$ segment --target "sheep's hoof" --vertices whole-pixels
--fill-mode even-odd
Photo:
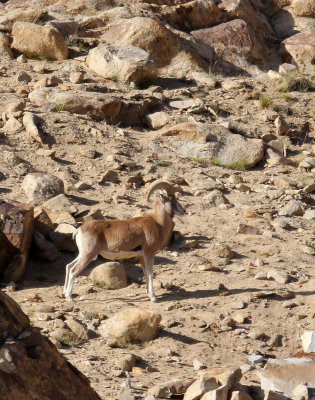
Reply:
[[[157,303],[158,301],[158,300],[155,296],[150,298],[152,302]]]

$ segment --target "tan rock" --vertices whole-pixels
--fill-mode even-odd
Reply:
[[[281,44],[283,50],[282,55],[283,58],[288,57],[288,55],[292,58],[294,63],[298,66],[300,72],[312,75],[315,75],[315,66],[313,62],[315,55],[315,28],[314,28],[296,34],[284,40]]]
[[[128,308],[116,314],[104,322],[99,329],[99,333],[105,337],[112,345],[121,343],[124,344],[134,342],[148,341],[154,338],[157,334],[158,326],[162,318],[160,314],[133,308]]]
[[[220,385],[221,386],[226,385],[230,388],[232,389],[236,387],[240,380],[242,376],[242,373],[240,368],[232,368],[228,366],[225,367],[211,368],[200,372],[200,375],[205,375],[209,377],[211,376],[216,378]]]
[[[220,386],[218,389],[212,390],[204,394],[201,398],[201,400],[227,400],[228,398],[229,389],[227,385],[222,385],[224,386]]]
[[[37,124],[36,118],[34,114],[30,112],[25,112],[23,118],[23,125],[26,130],[27,133],[36,141],[41,144],[43,144],[43,141],[38,129]]]
[[[168,113],[164,112],[154,112],[156,113],[149,114],[146,116],[146,120],[148,124],[151,129],[159,129],[167,125],[170,120],[170,116]]]
[[[198,400],[206,393],[210,391],[212,391],[216,389],[220,386],[217,379],[214,377],[210,375],[204,375],[199,378],[191,385],[188,388],[184,395],[184,400]]]
[[[204,50],[200,44],[195,46],[190,36],[183,37],[165,26],[155,19],[144,17],[135,17],[113,25],[103,34],[102,40],[108,44],[119,46],[124,45],[128,45],[135,46],[144,50],[149,54],[157,68],[159,74],[181,74],[201,68],[206,69],[206,64],[198,52],[202,52],[204,57],[211,59],[213,56],[213,50],[208,45]]]
[[[54,28],[50,26],[43,26],[27,22],[19,22],[14,22],[12,29],[13,42],[12,47],[30,57],[33,56],[41,56],[46,57],[51,60],[64,60],[68,58],[68,48],[62,35]]]
[[[72,318],[73,319],[68,319],[66,320],[66,324],[68,327],[75,335],[79,341],[86,340],[88,339],[87,331],[85,327],[78,321]]]
[[[300,16],[304,16],[315,17],[315,4],[314,0],[293,0],[292,6],[295,14]]]
[[[195,379],[191,379],[187,378],[188,379],[175,379],[169,382],[162,383],[157,386],[151,387],[148,391],[148,396],[153,396],[156,398],[170,398],[174,395],[183,395],[186,391],[189,386],[195,381]]]
[[[50,232],[49,235],[50,240],[55,244],[58,250],[64,251],[73,252],[77,251],[77,247],[74,240],[73,236],[76,231],[75,227],[69,224],[65,223],[60,223],[55,230]]]
[[[98,285],[103,287],[107,289],[116,289],[123,288],[127,286],[127,279],[125,271],[123,264],[116,262],[108,262],[103,264],[99,265],[93,269],[89,276],[90,279]]]
[[[64,193],[64,185],[63,181],[53,175],[40,173],[31,173],[26,175],[24,179],[22,184],[22,188],[31,203],[36,204],[42,203],[47,200],[60,194]]]
[[[86,61],[89,68],[105,78],[111,79],[115,78],[116,79],[128,82],[135,82],[136,84],[145,79],[154,79],[156,76],[156,68],[152,60],[147,52],[135,46],[123,45],[121,46],[103,45],[98,47],[97,47],[90,50]]]

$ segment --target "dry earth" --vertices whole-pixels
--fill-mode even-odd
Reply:
[[[87,276],[92,268],[104,261],[99,259],[91,264],[74,283],[74,302],[68,304],[60,295],[64,279],[65,266],[75,255],[64,251],[59,259],[49,263],[31,255],[25,276],[15,291],[6,289],[44,334],[50,334],[56,318],[72,316],[85,323],[96,317],[106,318],[129,306],[160,312],[163,318],[158,336],[153,341],[116,348],[110,348],[96,330],[85,343],[61,349],[66,358],[91,379],[91,384],[102,398],[116,398],[129,378],[133,394],[142,398],[149,387],[171,379],[196,376],[192,363],[197,359],[207,367],[228,365],[241,366],[249,364],[248,355],[257,354],[273,358],[287,357],[301,351],[300,335],[306,330],[315,330],[314,255],[303,252],[301,246],[315,239],[314,220],[299,216],[288,216],[291,226],[288,230],[275,225],[279,210],[292,198],[303,201],[305,208],[314,209],[314,194],[303,195],[300,189],[314,181],[314,173],[298,168],[298,163],[314,150],[314,93],[292,92],[284,95],[276,90],[277,83],[264,72],[254,77],[227,78],[217,75],[218,87],[211,88],[188,79],[164,78],[157,83],[163,90],[165,108],[174,122],[197,121],[204,122],[213,121],[213,115],[208,110],[195,114],[168,106],[169,99],[200,99],[219,114],[219,122],[228,117],[250,137],[261,138],[264,134],[275,133],[274,120],[280,110],[290,127],[287,137],[287,165],[268,165],[265,159],[250,170],[234,171],[197,158],[183,158],[163,146],[163,140],[147,127],[124,127],[112,125],[64,110],[44,112],[28,102],[25,110],[39,114],[45,144],[41,147],[55,151],[54,157],[39,155],[40,145],[32,140],[23,129],[13,133],[5,132],[0,138],[1,150],[14,150],[23,161],[24,168],[8,167],[2,158],[0,165],[5,178],[0,184],[1,198],[29,202],[21,188],[24,175],[32,170],[54,174],[65,181],[67,194],[78,209],[78,213],[92,209],[100,209],[104,217],[122,218],[149,213],[152,205],[146,205],[145,186],[128,185],[126,180],[140,171],[146,183],[157,178],[178,176],[186,181],[179,199],[188,214],[175,220],[175,230],[181,232],[182,238],[156,256],[154,285],[159,302],[155,305],[148,300],[140,264],[124,262],[129,286],[118,290],[108,290],[94,286]],[[29,73],[34,83],[44,75],[34,71],[41,61],[31,60],[21,64],[15,60],[1,61],[2,70],[0,102],[1,110],[18,98],[26,98],[28,90],[15,78],[22,72]],[[80,62],[71,60],[72,65],[85,72],[85,81],[80,85],[88,91],[106,91],[127,98],[141,96],[143,92],[118,82],[106,80],[81,67]],[[45,62],[45,76],[56,75],[73,91],[75,86],[69,82],[68,62]],[[215,180],[229,201],[228,205],[212,206],[207,198],[210,178]],[[288,273],[288,283],[256,279],[257,272],[281,271]],[[258,372],[264,365],[260,363],[245,370],[241,383],[259,386]],[[139,358],[134,372],[126,373],[119,368],[119,360],[130,352]],[[100,184],[100,179],[112,165],[111,158],[117,159],[119,182]],[[222,244],[228,245],[234,253],[233,259],[219,257],[215,249]],[[260,235],[237,233],[240,223],[260,228]],[[273,100],[273,108],[261,109],[258,98],[261,92]],[[233,176],[241,176],[247,188],[239,190],[232,180]],[[272,179],[276,177],[292,180],[293,185],[285,188]],[[80,191],[73,185],[80,180],[91,185],[90,189]],[[226,316],[242,321],[232,327],[226,328]],[[236,88],[224,89],[224,84],[237,83]],[[44,312],[46,306],[54,307],[55,313]],[[162,287],[167,281],[173,286],[169,291]],[[281,340],[273,340],[280,334]]]

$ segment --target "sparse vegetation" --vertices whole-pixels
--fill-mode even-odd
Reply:
[[[33,54],[28,56],[30,57],[29,58],[33,60],[40,61],[44,61],[48,62],[52,61],[47,58],[48,57]]]
[[[56,111],[59,112],[61,112],[66,110],[66,105],[64,104],[58,104],[56,107]]]
[[[93,280],[93,284],[94,286],[108,290],[113,290],[118,288],[119,286],[120,281],[117,279],[112,278],[110,283],[108,282],[103,281]]]
[[[81,342],[80,338],[76,337],[75,335],[70,333],[68,336],[64,335],[66,336],[58,337],[57,340],[63,345],[69,347],[77,347],[80,343]]]
[[[272,105],[273,101],[270,97],[263,93],[261,93],[259,97],[260,107],[262,109],[268,108]]]
[[[248,169],[249,163],[248,165],[248,160],[246,157],[242,159],[238,162],[235,162],[227,164],[226,167],[233,170],[239,170],[243,171],[247,169]]]
[[[217,156],[213,156],[210,161],[211,163],[211,164],[215,165],[220,166],[222,165],[218,157]]]
[[[115,82],[118,82],[119,78],[118,80],[118,76],[119,75],[115,74],[113,75],[112,75],[110,79]]]
[[[209,163],[208,162],[206,158],[198,157],[198,156],[196,157],[189,157],[190,160],[200,165],[205,166]]]
[[[315,82],[313,82],[309,79],[308,79],[301,74],[295,73],[291,73],[284,75],[281,82],[277,88],[278,91],[283,92],[301,91],[302,92],[314,91],[315,89]]]

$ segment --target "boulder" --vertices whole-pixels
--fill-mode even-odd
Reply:
[[[125,45],[119,46],[107,45],[103,45],[90,50],[86,61],[89,68],[105,78],[112,79],[113,78],[127,82],[134,82],[138,84],[142,81],[156,78],[156,68],[154,62],[146,51],[134,46]]]
[[[0,293],[0,343],[3,344],[7,338],[14,338],[18,336],[25,328],[29,327],[30,323],[29,317],[25,314],[24,314],[22,310],[14,300],[1,290]],[[1,371],[2,360],[0,362],[0,375]]]
[[[33,233],[34,225],[34,214],[33,207],[30,205],[12,201],[10,203],[0,200],[0,279],[17,282],[22,276],[24,272]]]
[[[31,173],[26,175],[24,179],[22,184],[22,188],[31,203],[36,204],[43,203],[43,202],[64,192],[64,184],[62,180],[53,175],[40,173]]]
[[[45,57],[50,60],[64,60],[68,58],[68,49],[65,41],[62,35],[54,28],[50,26],[43,26],[28,22],[24,22],[18,21],[13,24],[12,31],[13,42],[11,47],[25,54],[29,57],[37,56],[38,57]]]
[[[315,55],[315,28],[314,28],[296,34],[288,38],[281,42],[281,57],[284,62],[295,63],[298,67],[300,72],[306,74],[315,75],[315,67],[314,63]]]
[[[311,17],[315,17],[315,4],[314,0],[294,0],[292,4],[294,13],[299,16],[303,16],[304,17],[306,16]]]
[[[34,7],[30,7],[24,2],[22,7],[6,8],[4,13],[0,17],[0,24],[11,28],[12,24],[17,21],[30,22],[34,23],[42,17],[45,12],[45,8],[36,6]]]
[[[133,46],[140,48],[148,53],[154,62],[159,74],[179,73],[183,74],[196,69],[206,69],[206,64],[200,55],[209,60],[213,58],[213,50],[210,46],[201,44],[195,45],[195,40],[192,36],[183,37],[152,18],[142,17],[134,17],[136,18],[127,19],[111,26],[102,36],[102,40],[108,44],[118,46],[126,45]]]
[[[289,358],[287,359],[270,359],[263,370],[260,375],[261,379],[261,388],[264,390],[270,390],[284,393],[287,397],[292,397],[292,393],[295,387],[303,383],[307,384],[310,387],[315,387],[315,361],[307,358]]]
[[[189,122],[179,124],[169,127],[163,128],[157,132],[162,138],[163,142],[168,142],[168,146],[182,156],[194,158],[206,159],[215,164],[234,169],[246,169],[253,166],[263,159],[264,151],[264,145],[262,139],[252,139],[246,138],[238,134],[233,134],[226,128],[222,126],[216,125]]]
[[[128,308],[116,314],[104,322],[99,329],[99,333],[105,337],[111,345],[128,344],[127,343],[148,341],[154,338],[157,334],[159,324],[162,318],[160,314],[142,310],[135,308]]]
[[[127,286],[127,279],[124,267],[121,263],[117,262],[108,262],[100,265],[94,268],[92,272],[90,273],[89,278],[94,282],[103,287],[107,289],[116,289],[123,288]]]
[[[42,399],[40,400],[67,399],[74,398],[78,400],[88,399],[93,400],[100,400],[99,396],[94,392],[90,385],[89,380],[65,359],[48,339],[40,333],[39,329],[31,327],[29,319],[22,311],[18,304],[4,293],[0,291],[0,376],[1,398],[21,400]]]
[[[231,51],[235,51],[236,53],[245,55],[250,61],[256,62],[262,65],[265,63],[265,58],[268,50],[265,48],[264,43],[259,40],[249,24],[243,20],[239,19],[235,19],[225,23],[223,23],[213,27],[192,31],[192,35],[209,45],[215,47],[223,47]]]
[[[155,112],[151,114],[146,115],[146,121],[148,125],[151,129],[159,129],[167,125],[171,118],[169,114],[165,112],[160,112],[162,111],[158,112]]]
[[[115,119],[120,111],[121,107],[121,101],[111,96],[98,96],[86,94],[79,94],[62,90],[57,88],[49,87],[40,87],[30,92],[28,97],[31,102],[38,106],[43,106],[47,103],[54,103],[56,109],[60,109],[60,111],[66,111],[79,114],[87,114],[96,119],[107,119],[111,121]]]
[[[212,391],[216,389],[220,386],[216,378],[211,376],[208,376],[204,375],[198,379],[193,383],[188,388],[184,395],[184,400],[197,400],[201,398],[205,393]]]
[[[201,0],[192,0],[194,1],[176,2],[171,2],[171,4],[162,8],[161,13],[164,19],[172,26],[178,29],[185,31],[189,30],[190,31],[201,28],[218,24],[225,19],[224,13],[218,6],[217,2]],[[174,6],[173,3],[179,3]]]
[[[49,235],[50,240],[54,243],[58,250],[62,251],[75,252],[77,251],[77,247],[74,239],[73,236],[76,231],[75,227],[67,223],[60,223],[55,230],[50,232]]]

